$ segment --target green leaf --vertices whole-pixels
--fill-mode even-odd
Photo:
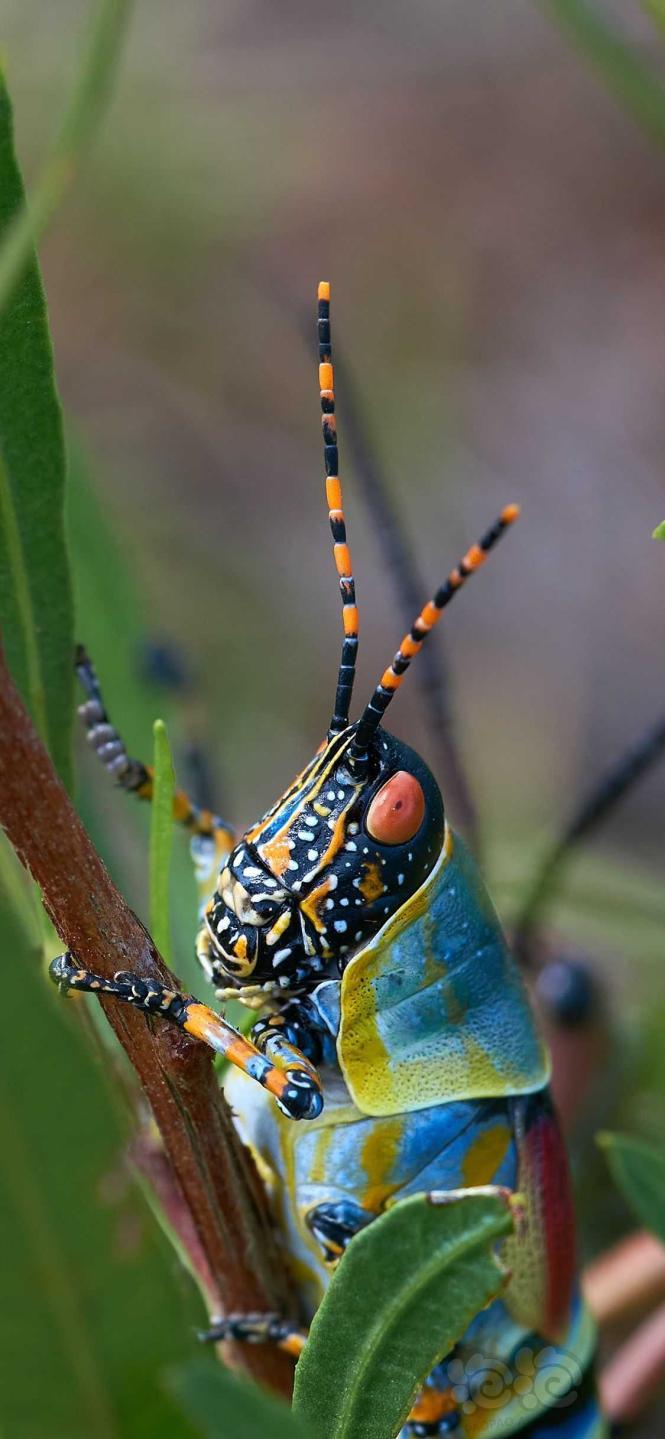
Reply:
[[[665,87],[657,68],[603,16],[598,6],[592,6],[585,0],[541,0],[541,5],[558,23],[578,50],[596,69],[615,96],[657,143],[665,146]]]
[[[54,987],[45,983],[35,963],[35,952],[4,896],[0,872],[0,930],[3,942],[3,1003],[6,1007],[0,1058],[0,1227],[2,1237],[2,1302],[0,1309],[2,1380],[0,1387],[0,1433],[18,1439],[66,1435],[68,1439],[141,1439],[162,1434],[172,1439],[186,1439],[193,1431],[162,1387],[161,1373],[195,1354],[194,1325],[203,1318],[192,1284],[176,1266],[132,1179],[123,1154],[124,1136],[110,1089],[111,1064],[99,1065],[84,1030],[85,1002],[61,999]]]
[[[43,290],[36,258],[31,250],[27,267],[0,318],[0,622],[8,663],[64,781],[71,785],[71,734],[73,699],[73,608],[64,530],[65,456],[61,413],[53,375],[53,358]],[[0,76],[0,246],[24,202],[22,182],[14,151],[11,107],[7,92]]]
[[[211,1360],[201,1358],[170,1373],[167,1380],[169,1389],[205,1439],[315,1439],[313,1431],[305,1429],[286,1403],[243,1378],[235,1376]]]
[[[665,521],[663,521],[655,528],[652,534],[652,538],[663,541],[665,541]]]
[[[333,1277],[325,1297],[313,1321],[310,1337],[297,1366],[294,1396],[295,1411],[323,1439],[386,1439],[398,1432],[409,1411],[420,1383],[456,1342],[472,1320],[503,1288],[507,1278],[489,1247],[513,1227],[505,1196],[497,1194],[469,1194],[437,1206],[421,1195],[403,1200],[354,1237]]]
[[[43,168],[32,190],[28,207],[23,204],[16,210],[2,238],[0,249],[0,314],[14,292],[27,264],[32,262],[34,249],[63,196],[75,178],[81,156],[89,144],[109,97],[133,0],[100,0],[90,31],[89,42],[84,53],[68,105]]]
[[[159,718],[153,725],[154,759],[153,797],[151,806],[150,855],[150,929],[156,945],[167,962],[171,959],[171,945],[169,915],[170,885],[170,868],[174,829],[173,814],[173,801],[175,782],[173,763],[165,723]]]
[[[597,1143],[605,1151],[613,1179],[625,1199],[637,1216],[641,1223],[665,1243],[665,1155],[644,1142],[624,1135],[603,1131],[597,1135]]]

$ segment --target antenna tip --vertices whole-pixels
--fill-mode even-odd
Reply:
[[[330,283],[327,281],[320,281],[318,285],[318,301],[330,301]]]
[[[501,513],[501,519],[504,524],[510,524],[517,520],[521,512],[521,506],[515,502],[504,507]]]

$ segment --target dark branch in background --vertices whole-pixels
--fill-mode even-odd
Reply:
[[[356,385],[335,339],[333,355],[343,445],[347,442],[355,473],[396,595],[402,625],[408,625],[419,612],[432,586],[423,579],[393,504],[363,412]],[[450,702],[450,679],[439,639],[437,645],[425,646],[419,656],[415,673],[423,701],[424,717],[440,764],[446,803],[477,856],[479,852],[479,831],[475,808],[456,740]],[[313,348],[314,327],[311,312],[300,309],[299,327],[309,348]]]
[[[152,1109],[171,1166],[196,1233],[212,1286],[223,1311],[290,1311],[287,1281],[264,1200],[264,1191],[249,1155],[238,1139],[208,1051],[168,1024],[102,997],[101,1004],[135,1070]],[[63,942],[81,964],[108,976],[125,967],[171,985],[173,979],[143,925],[122,900],[83,827],[16,690],[0,650],[0,822],[16,852],[41,889],[45,908]],[[267,1347],[238,1346],[232,1357],[256,1378],[288,1394],[293,1370],[285,1356]]]
[[[617,804],[660,757],[665,747],[665,718],[661,717],[600,779],[560,836],[547,853],[531,884],[515,927],[514,936],[515,953],[523,965],[530,967],[537,963],[540,936],[546,912],[553,898],[564,867],[579,841],[588,837],[608,816]]]

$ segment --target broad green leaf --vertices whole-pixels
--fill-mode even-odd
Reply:
[[[200,1358],[169,1374],[167,1386],[204,1439],[316,1439],[315,1431],[304,1427],[286,1403],[243,1378],[235,1376],[212,1361]]]
[[[663,541],[665,541],[665,521],[663,521],[655,528],[652,534],[652,538]]]
[[[620,1134],[601,1132],[597,1137],[597,1141],[606,1154],[609,1166],[615,1183],[641,1223],[665,1243],[665,1155],[644,1142]]]
[[[90,1048],[81,1020],[87,1001],[62,1000],[53,987],[45,984],[15,914],[0,893],[0,929],[3,941],[3,1002],[6,1007],[0,1056],[0,1225],[2,1248],[0,1432],[18,1439],[65,1435],[70,1439],[141,1439],[161,1435],[182,1439],[194,1432],[163,1389],[161,1373],[195,1354],[194,1326],[202,1318],[192,1285],[170,1259],[169,1251],[133,1182],[123,1156],[124,1138],[105,1074]]]
[[[61,413],[53,375],[53,358],[43,290],[34,250],[0,318],[0,626],[9,665],[64,781],[71,785],[71,740],[74,648],[72,598],[64,530],[65,456]],[[0,247],[24,201],[22,182],[14,151],[11,104],[0,76]]]
[[[512,1221],[506,1200],[499,1195],[469,1194],[441,1205],[432,1204],[425,1195],[404,1199],[353,1238],[334,1276],[313,1322],[310,1337],[296,1368],[294,1409],[321,1439],[387,1439],[397,1433],[407,1416],[420,1383],[462,1335],[472,1318],[503,1289],[507,1277],[490,1251],[493,1243],[511,1230]]]
[[[166,961],[170,963],[171,949],[169,914],[170,884],[170,866],[173,843],[173,802],[175,779],[171,753],[165,723],[159,718],[153,725],[153,765],[154,773],[151,809],[150,858],[150,928],[155,943]]]

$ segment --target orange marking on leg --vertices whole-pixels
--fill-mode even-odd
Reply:
[[[334,374],[332,364],[328,362],[324,362],[319,365],[319,379],[320,389],[323,394],[324,391],[332,393],[334,381]]]
[[[321,281],[318,285],[318,299],[321,301],[330,301],[330,283],[326,281]]]
[[[418,653],[422,646],[422,641],[414,641],[411,635],[406,635],[400,646],[400,651],[405,659],[411,659]]]
[[[427,628],[432,628],[436,623],[440,616],[440,612],[432,601],[428,601],[423,608],[420,617]]]
[[[184,1028],[193,1037],[204,1042],[241,1068],[245,1068],[250,1057],[255,1056],[258,1052],[253,1045],[239,1034],[208,1006],[193,1001],[188,1007]]]
[[[286,1337],[278,1343],[278,1348],[293,1357],[298,1358],[302,1352],[306,1342],[306,1336],[301,1333],[294,1332]]]
[[[393,691],[399,687],[402,681],[403,676],[395,674],[392,668],[387,668],[380,681],[380,686],[385,689]]]
[[[173,819],[178,822],[184,822],[192,815],[192,805],[186,793],[181,790],[175,790],[173,797]]]
[[[505,506],[501,513],[501,520],[506,524],[511,524],[518,518],[521,512],[521,508],[519,504],[513,503]]]

